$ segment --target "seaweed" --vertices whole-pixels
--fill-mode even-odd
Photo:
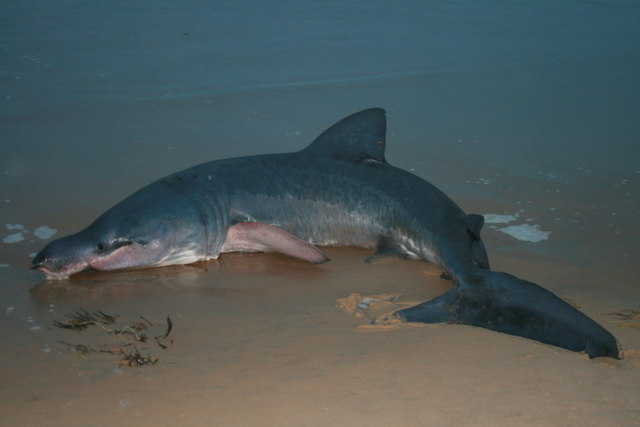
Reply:
[[[161,341],[167,339],[173,327],[173,322],[172,320],[168,315],[166,321],[167,325],[167,329],[164,335],[160,336],[155,336],[154,338],[156,342],[160,347],[164,349],[168,348],[169,347],[161,342]],[[173,340],[169,340],[169,346],[173,346]]]
[[[119,365],[120,366],[139,367],[147,365],[152,365],[156,364],[159,360],[158,358],[152,359],[149,353],[147,356],[143,356],[134,344],[134,350],[129,352],[126,351],[121,348],[110,350],[101,350],[101,352],[106,353],[117,355],[121,357]]]
[[[92,313],[81,307],[80,309],[74,313],[66,314],[65,317],[68,320],[60,321],[53,320],[53,326],[64,329],[77,330],[75,331],[83,330],[92,325],[98,325],[102,326],[114,323],[120,315],[110,315],[101,311],[97,311]]]
[[[84,354],[92,353],[98,351],[88,346],[83,344],[79,344],[75,345],[65,342],[61,341],[59,341],[59,343],[67,346],[74,351]]]
[[[603,314],[617,320],[626,321],[617,325],[617,326],[622,327],[627,327],[636,328],[640,329],[640,308],[638,309],[625,309],[618,312],[614,312]]]
[[[65,345],[71,350],[78,353],[86,359],[88,354],[95,353],[102,353],[120,356],[120,366],[138,367],[156,364],[160,359],[154,358],[147,352],[146,356],[136,347],[135,343],[147,343],[151,328],[155,326],[153,322],[147,318],[142,316],[126,325],[122,326],[115,325],[120,315],[111,315],[99,310],[92,313],[82,307],[74,313],[66,314],[63,321],[53,320],[51,325],[66,330],[85,331],[94,326],[110,335],[118,337],[119,345],[111,346],[104,344],[98,349],[85,344],[72,344],[62,341],[58,343]],[[173,339],[167,339],[173,328],[173,320],[167,315],[164,334],[153,336],[154,341],[162,350],[173,346]],[[133,350],[126,349],[133,345]]]
[[[640,321],[640,309],[636,310],[632,309],[625,309],[619,312],[606,313],[605,315],[613,318],[617,320],[633,320]]]

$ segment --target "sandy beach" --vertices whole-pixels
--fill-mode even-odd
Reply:
[[[640,426],[640,290],[637,277],[640,170],[640,56],[640,7],[631,1],[465,2],[278,2],[278,6],[252,1],[210,3],[191,0],[178,4],[135,1],[126,4],[63,2],[4,3],[0,7],[0,172],[0,425],[410,426],[551,426]],[[493,268],[539,284],[578,307],[618,337],[625,359],[600,359],[484,329],[457,325],[383,325],[371,321],[379,315],[436,297],[451,287],[438,268],[421,261],[384,259],[370,265],[363,262],[372,252],[357,248],[324,248],[332,261],[318,266],[277,254],[224,254],[219,260],[187,266],[107,273],[87,272],[65,281],[48,281],[30,267],[31,258],[51,239],[76,232],[127,195],[158,178],[201,162],[237,156],[300,150],[335,121],[374,105],[388,110],[387,161],[426,179],[445,191],[467,212],[490,216],[482,234]],[[81,309],[119,316],[115,324],[78,331],[57,328],[52,324]],[[145,343],[113,330],[143,322],[149,338]],[[121,361],[123,347],[155,362],[136,367]],[[392,296],[391,300],[372,303],[367,310],[355,308],[358,297]],[[166,338],[167,315],[174,326]]]

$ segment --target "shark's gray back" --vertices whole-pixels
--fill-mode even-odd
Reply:
[[[367,114],[345,119],[327,130],[304,150],[292,153],[252,156],[215,161],[198,165],[165,178],[162,182],[178,189],[183,188],[195,202],[204,205],[206,209],[225,210],[230,225],[237,222],[259,222],[277,226],[313,244],[339,246],[350,245],[371,248],[386,246],[411,258],[422,258],[450,269],[448,258],[456,259],[461,265],[472,260],[467,217],[452,200],[437,188],[421,178],[388,164],[384,157],[385,118],[382,110],[373,109]]]

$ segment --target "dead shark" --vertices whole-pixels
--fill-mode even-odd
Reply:
[[[395,313],[395,317],[408,322],[445,322],[472,325],[536,340],[575,351],[586,351],[590,357],[622,357],[618,342],[608,331],[572,306],[540,286],[505,273],[491,271],[480,233],[484,221],[481,215],[467,215],[444,193],[422,178],[391,165],[385,160],[386,120],[384,109],[374,108],[356,113],[336,123],[302,151],[283,154],[261,155],[212,161],[172,174],[141,189],[107,211],[81,232],[48,243],[33,260],[33,267],[53,279],[62,279],[86,269],[103,271],[190,263],[217,258],[223,253],[236,251],[284,253],[316,264],[329,260],[317,246],[356,246],[378,250],[368,261],[385,256],[424,260],[440,266],[453,281],[452,289],[435,299]]]

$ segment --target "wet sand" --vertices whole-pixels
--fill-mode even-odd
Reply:
[[[64,1],[57,7],[3,6],[3,74],[0,152],[0,239],[20,232],[24,241],[0,243],[0,424],[7,425],[430,425],[640,425],[640,322],[604,314],[640,309],[636,262],[639,206],[638,87],[636,7],[622,2],[508,5],[493,1],[482,10],[450,4],[391,8],[375,2],[366,3],[367,17],[354,14],[364,2],[333,8],[303,3],[282,13],[249,2],[201,11],[195,3],[176,9],[133,3],[125,9],[88,10]],[[388,110],[387,160],[438,185],[468,212],[519,216],[510,225],[534,225],[550,233],[545,241],[525,242],[499,231],[507,224],[487,224],[482,234],[494,269],[534,281],[575,304],[620,339],[625,360],[598,359],[523,339],[472,327],[448,325],[370,325],[376,315],[437,296],[451,287],[436,267],[417,261],[383,260],[367,266],[363,261],[370,253],[358,248],[326,248],[332,261],[317,267],[279,255],[232,254],[198,265],[105,274],[83,273],[73,280],[51,283],[29,268],[30,256],[45,244],[33,231],[45,225],[58,231],[54,238],[79,230],[113,204],[151,180],[203,161],[234,156],[299,150],[337,119],[372,105]],[[61,343],[122,346],[122,337],[110,336],[95,328],[80,332],[58,329],[51,323],[82,307],[119,315],[123,324],[145,316],[162,332],[167,315],[173,319],[172,346],[163,350],[153,341],[135,345],[158,362],[148,367],[121,366],[117,356],[98,353],[82,355]],[[343,310],[337,301],[351,296],[400,295],[398,301],[374,303],[368,312]]]

